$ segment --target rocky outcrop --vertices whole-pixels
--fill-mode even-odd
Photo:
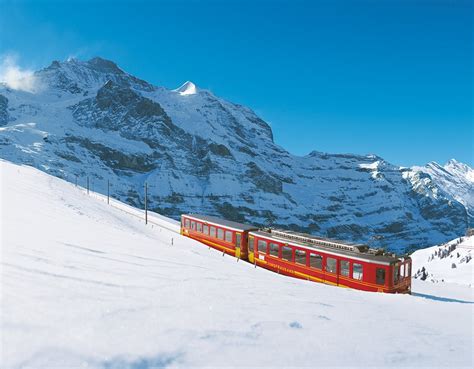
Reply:
[[[120,133],[123,137],[134,140],[145,142],[152,147],[158,147],[162,135],[169,136],[180,132],[179,128],[175,126],[160,104],[140,95],[127,86],[120,85],[112,81],[107,81],[104,86],[99,89],[95,97],[86,99],[71,107],[72,113],[74,118],[80,125],[97,128],[107,131],[115,131]]]
[[[1,95],[0,96],[0,126],[3,126],[7,124],[8,122],[9,115],[8,112],[8,100],[5,96]]]

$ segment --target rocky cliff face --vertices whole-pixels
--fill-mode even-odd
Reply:
[[[1,95],[0,96],[0,126],[3,126],[7,124],[9,120],[8,109],[8,100],[5,96]]]
[[[432,162],[423,167],[414,167],[413,170],[422,172],[428,175],[437,185],[437,186],[450,195],[459,202],[464,205],[468,213],[469,221],[471,228],[474,224],[474,170],[467,165],[452,159],[443,166],[442,166],[435,162]]]
[[[428,169],[395,167],[376,156],[340,155],[315,152],[303,157],[292,155],[274,143],[271,128],[250,109],[224,100],[188,82],[175,91],[152,85],[126,73],[111,61],[95,58],[87,62],[76,61],[55,62],[35,75],[43,89],[35,93],[16,91],[4,86],[0,87],[0,157],[19,163],[27,163],[84,186],[87,175],[94,190],[105,192],[109,179],[112,194],[137,206],[143,205],[143,183],[148,182],[151,208],[177,218],[184,212],[200,212],[263,225],[276,225],[341,239],[365,242],[399,251],[439,243],[463,234],[469,221],[469,204],[463,202],[464,192],[456,192],[456,178],[435,176]],[[466,191],[472,195],[472,178],[467,181]]]

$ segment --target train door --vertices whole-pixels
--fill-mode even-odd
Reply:
[[[338,259],[331,257],[325,257],[325,271],[326,279],[330,281],[329,282],[339,285],[338,264]]]
[[[242,237],[241,233],[237,232],[236,231],[235,246],[236,252],[235,256],[239,259],[241,258],[241,245]]]
[[[253,235],[249,234],[248,235],[248,259],[250,263],[255,263],[254,254],[255,244],[255,240]]]

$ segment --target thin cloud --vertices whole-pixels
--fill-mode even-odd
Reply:
[[[32,93],[38,92],[40,89],[40,82],[35,75],[33,70],[25,69],[20,67],[17,63],[17,58],[13,55],[6,55],[0,58],[0,82],[2,82],[12,89],[24,91]]]

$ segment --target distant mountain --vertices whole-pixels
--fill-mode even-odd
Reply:
[[[176,91],[154,86],[123,71],[112,61],[96,58],[87,61],[70,60],[63,62],[54,61],[50,66],[35,73],[38,88],[35,93],[14,90],[5,85],[0,85],[0,157],[19,163],[28,164],[85,186],[87,175],[94,190],[106,193],[109,179],[112,195],[137,206],[143,206],[143,187],[145,180],[149,185],[149,204],[152,209],[177,219],[182,212],[199,212],[262,225],[277,225],[330,237],[367,243],[400,251],[440,243],[463,234],[472,215],[472,174],[472,169],[462,163],[440,175],[428,167],[402,168],[392,165],[376,155],[328,154],[315,151],[304,157],[292,155],[274,143],[271,127],[249,108],[226,101],[188,81]],[[463,189],[458,191],[458,183],[463,183]]]
[[[467,165],[452,159],[442,166],[435,162],[432,162],[423,167],[413,167],[413,170],[419,170],[429,175],[443,191],[449,194],[455,199],[464,205],[468,211],[470,219],[474,219],[474,170]]]

